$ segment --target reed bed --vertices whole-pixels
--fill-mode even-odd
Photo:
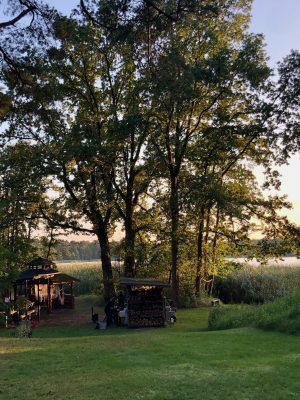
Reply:
[[[102,290],[102,274],[101,265],[100,261],[92,261],[88,262],[82,261],[84,262],[77,262],[59,263],[58,261],[57,266],[59,271],[65,273],[74,277],[79,280],[74,287],[74,292],[76,296],[95,293],[101,294]]]
[[[281,267],[275,266],[265,266],[255,267],[246,265],[239,270],[237,270],[225,277],[219,278],[216,281],[216,294],[226,303],[263,303],[267,301],[271,301],[285,296],[296,291],[300,290],[300,267],[290,266]]]
[[[74,290],[75,296],[90,294],[102,295],[103,291],[103,278],[102,273],[101,262],[100,260],[84,261],[56,262],[57,267],[59,271],[65,273],[74,277],[80,281],[75,283]],[[117,277],[121,275],[122,269],[122,263],[112,261],[114,276]]]

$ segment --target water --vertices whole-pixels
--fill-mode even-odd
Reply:
[[[267,264],[263,263],[263,264],[259,261],[255,259],[250,260],[246,258],[240,257],[238,258],[228,258],[228,261],[232,261],[253,266],[268,265],[268,266],[289,267],[300,267],[300,259],[296,257],[283,257],[279,259],[272,258],[268,259]]]

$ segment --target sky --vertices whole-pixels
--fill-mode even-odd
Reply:
[[[255,33],[263,33],[265,37],[266,47],[266,51],[269,57],[269,63],[271,67],[275,67],[277,63],[283,59],[293,49],[300,50],[300,0],[256,0],[253,2],[252,15],[250,30]],[[282,176],[281,180],[282,182],[280,194],[287,194],[290,202],[292,202],[294,210],[284,212],[292,221],[300,225],[300,187],[299,183],[300,165],[300,154],[291,157],[289,164],[278,169]],[[263,179],[262,172],[257,169],[257,176],[260,183]],[[273,190],[271,194],[276,193]]]
[[[257,33],[263,33],[265,37],[267,55],[269,56],[269,63],[271,67],[276,67],[276,64],[280,61],[289,53],[291,49],[300,49],[300,0],[253,0],[252,17],[250,31]],[[282,182],[280,194],[286,194],[290,202],[292,202],[294,209],[285,213],[292,221],[300,225],[300,187],[299,183],[300,165],[300,153],[291,157],[289,164],[280,168],[279,171],[282,176]],[[72,8],[78,4],[80,0],[47,0],[47,3],[55,7],[62,12],[68,14]],[[258,178],[259,183],[263,183],[263,172],[258,168],[255,172]],[[272,191],[270,194],[274,194],[279,192]]]

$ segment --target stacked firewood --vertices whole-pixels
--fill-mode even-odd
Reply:
[[[128,307],[129,327],[133,328],[150,327],[159,327],[164,326],[165,322],[165,318],[164,301],[161,295],[155,295],[147,294],[147,292],[143,292],[131,297],[128,302]]]

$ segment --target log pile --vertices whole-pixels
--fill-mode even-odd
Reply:
[[[155,290],[144,290],[136,291],[132,292],[128,302],[128,307],[129,327],[132,328],[155,327],[163,327],[165,324],[165,308],[164,299],[161,290]]]

